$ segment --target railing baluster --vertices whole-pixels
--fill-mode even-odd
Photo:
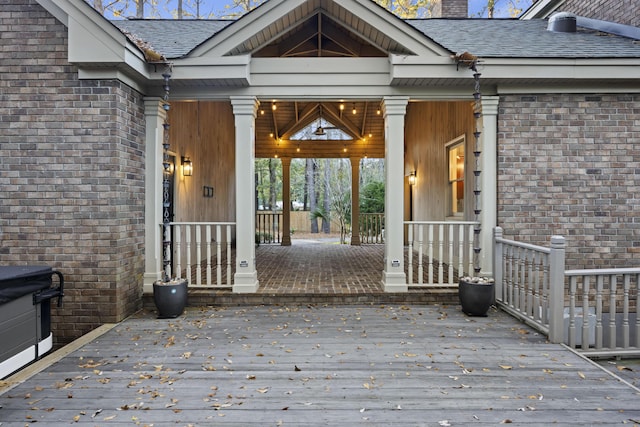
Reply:
[[[201,234],[202,230],[200,225],[196,225],[195,229],[196,235],[196,285],[202,285],[202,279],[201,264],[200,260],[202,259],[202,239]]]
[[[635,275],[635,285],[636,301],[635,308],[636,312],[635,335],[635,347],[640,349],[640,313],[638,313],[640,306],[640,273]]]
[[[460,225],[457,227],[458,231],[458,271],[460,277],[464,275],[464,237],[465,229],[464,225]],[[452,284],[453,282],[453,270],[451,273],[449,282]]]
[[[444,225],[440,224],[438,228],[438,239],[439,243],[438,248],[438,283],[443,283],[443,269],[444,247],[444,238],[443,240],[444,232]]]
[[[424,279],[423,274],[424,276],[423,263],[423,244],[424,236],[423,238],[424,229],[423,225],[419,225],[418,228],[418,284],[421,285],[424,283]],[[431,284],[431,281],[428,282]]]
[[[414,224],[408,224],[408,255],[407,260],[408,274],[408,278],[407,282],[409,285],[413,285],[413,244]]]
[[[568,335],[569,347],[574,348],[576,347],[576,338],[575,315],[576,294],[577,290],[577,277],[570,277],[569,305],[569,320]]]
[[[629,314],[629,302],[630,280],[630,276],[625,274],[623,285],[623,309],[622,332],[622,338],[623,340],[622,347],[627,350],[630,346]]]
[[[616,290],[617,286],[616,277],[613,273],[610,277],[610,291],[609,306],[610,310],[609,329],[609,335],[610,340],[609,344],[609,348],[613,349],[616,348]]]
[[[221,234],[221,226],[216,224],[216,239],[215,243],[216,255],[216,285],[221,285],[222,279],[221,281],[222,270],[221,241],[222,241]]]
[[[453,280],[454,248],[454,230],[452,225],[448,225],[448,253],[448,257],[446,261],[448,267],[447,274],[448,278],[448,282],[451,286],[453,284]]]
[[[231,248],[232,250],[231,241],[231,226],[227,224],[227,237],[226,241],[227,245],[227,281],[226,285],[231,286],[232,284],[232,255]]]
[[[583,276],[583,280],[582,293],[581,297],[582,299],[582,311],[581,348],[585,349],[589,347],[589,329],[588,325],[589,319],[589,285],[590,283],[589,276]]]
[[[176,262],[175,267],[175,271],[174,275],[178,278],[182,278],[182,268],[181,264],[182,256],[182,231],[183,231],[181,226],[174,226],[175,247],[174,249],[176,254],[175,259]],[[169,277],[173,277],[170,274]]]
[[[602,323],[603,305],[603,276],[598,276],[596,279],[596,295],[595,308],[596,312],[595,339],[595,349],[603,349],[603,327]]]
[[[189,285],[193,284],[192,283],[191,276],[191,255],[192,245],[191,230],[191,226],[187,225],[186,228],[185,242],[186,246],[186,271],[185,275]]]
[[[211,287],[212,283],[212,262],[211,264],[212,253],[211,249],[212,241],[211,225],[207,224],[206,227],[206,259],[207,257],[206,264],[206,285]]]

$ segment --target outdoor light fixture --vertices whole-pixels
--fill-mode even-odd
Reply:
[[[353,105],[352,114],[355,115],[357,114],[357,111],[355,103]]]
[[[182,167],[182,172],[183,176],[192,176],[193,171],[193,167],[192,162],[189,157],[184,157],[184,155],[181,159]]]
[[[409,174],[408,179],[409,185],[413,186],[414,185],[416,184],[416,171],[413,171]]]

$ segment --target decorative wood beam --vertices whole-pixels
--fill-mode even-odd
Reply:
[[[318,111],[319,103],[310,103],[305,106],[301,111],[298,111],[297,102],[296,104],[296,112],[295,117],[282,128],[282,133],[281,138],[288,139],[294,134],[315,120],[316,117],[315,112]]]
[[[357,126],[346,117],[346,115],[340,115],[340,111],[332,106],[323,104],[323,108],[326,112],[326,115],[333,119],[333,124],[341,128],[345,133],[349,134],[352,138],[357,139],[362,139],[363,136]]]

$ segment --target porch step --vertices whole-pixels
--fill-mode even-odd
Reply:
[[[457,286],[428,289],[413,289],[405,293],[390,293],[380,292],[364,294],[352,293],[263,293],[247,294],[235,294],[229,291],[211,290],[190,290],[188,294],[188,306],[194,307],[203,306],[255,306],[266,305],[281,306],[285,305],[290,306],[314,304],[312,305],[349,305],[398,304],[417,305],[459,305]],[[148,309],[154,309],[153,294],[145,294],[143,298],[144,307]]]

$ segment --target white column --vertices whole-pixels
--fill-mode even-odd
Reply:
[[[404,131],[406,110],[409,97],[385,97],[382,104],[385,123],[385,156],[386,178],[385,203],[385,255],[384,260],[383,283],[385,292],[406,292],[408,288],[404,268],[404,240],[403,217],[404,195]]]
[[[145,125],[146,129],[145,150],[145,270],[143,282],[143,293],[153,293],[153,283],[162,278],[162,236],[161,225],[163,218],[162,198],[163,194],[163,176],[162,172],[163,152],[162,146],[164,131],[163,126],[167,112],[162,107],[162,98],[148,98],[144,100],[145,110]]]
[[[231,97],[235,122],[235,168],[236,200],[236,269],[233,288],[233,293],[252,293],[257,291],[258,287],[255,252],[255,184],[254,180],[255,140],[255,121],[258,104],[256,97],[246,96]]]
[[[359,210],[359,198],[360,192],[359,188],[360,170],[360,157],[351,157],[350,160],[352,172],[352,182],[351,186],[352,190],[351,215],[352,215],[351,222],[352,227],[351,234],[351,245],[360,246],[361,242],[359,234],[360,229],[359,220],[360,211]]]
[[[483,96],[481,100],[482,104],[482,126],[480,140],[481,162],[480,187],[481,231],[479,238],[481,250],[480,258],[481,276],[493,276],[493,231],[497,224],[497,170],[498,166],[497,157],[497,120],[499,100],[499,96]]]

